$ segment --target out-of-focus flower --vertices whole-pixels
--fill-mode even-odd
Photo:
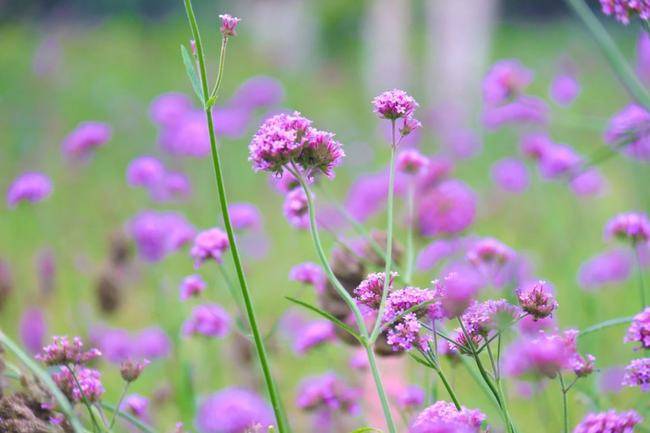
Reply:
[[[409,135],[413,132],[421,128],[422,126],[421,122],[408,115],[407,117],[403,118],[402,124],[399,128],[399,132],[401,137],[405,137]]]
[[[418,175],[427,170],[429,161],[427,157],[423,155],[416,149],[407,149],[400,152],[397,157],[396,168],[403,173],[413,175]]]
[[[100,122],[89,121],[80,123],[64,140],[62,144],[62,151],[65,156],[72,160],[83,160],[88,158],[95,149],[103,145],[111,138],[112,132],[108,124]]]
[[[51,366],[73,364],[84,364],[91,360],[101,356],[101,351],[94,349],[84,350],[83,343],[80,337],[75,337],[71,340],[66,336],[54,336],[52,344],[43,347],[41,353],[35,357],[45,364]]]
[[[605,412],[595,413],[589,413],[575,428],[573,433],[632,433],[635,426],[644,420],[636,411],[632,410],[625,412],[617,412],[613,410],[609,410]]]
[[[633,320],[624,338],[624,342],[629,343],[640,343],[640,349],[650,349],[650,307],[648,307],[633,317]]]
[[[150,189],[150,194],[153,200],[163,202],[173,200],[180,200],[188,197],[191,195],[192,189],[191,183],[188,177],[184,173],[176,171],[167,171],[159,184]]]
[[[277,79],[266,76],[255,76],[247,80],[238,87],[230,101],[232,105],[244,108],[250,110],[261,108],[270,108],[281,103],[284,97],[284,89],[282,85]]]
[[[186,94],[173,92],[169,92],[161,95],[154,99],[150,106],[150,116],[153,122],[161,126],[172,126],[181,120],[184,115],[192,110],[192,101]]]
[[[312,349],[316,347],[336,340],[335,326],[328,320],[317,320],[308,323],[298,330],[295,337],[293,347],[295,352],[301,355],[305,354]]]
[[[571,178],[569,185],[570,188],[573,193],[578,196],[592,196],[600,194],[606,188],[606,182],[598,169],[594,168],[591,168],[583,172],[579,173]]]
[[[287,220],[293,227],[304,230],[308,229],[310,224],[309,215],[308,201],[306,193],[301,189],[294,189],[287,194],[283,207],[284,213]]]
[[[528,374],[538,378],[543,377],[553,378],[561,371],[565,369],[571,369],[576,352],[575,339],[578,331],[568,330],[563,333],[539,334],[533,338],[529,337],[521,339],[511,345],[504,359],[504,369],[509,375],[520,376]]]
[[[615,366],[602,370],[598,382],[598,387],[600,391],[604,393],[617,394],[621,393],[623,378],[625,374],[625,369],[619,366]]]
[[[434,267],[443,260],[456,253],[459,249],[459,241],[452,239],[438,239],[433,241],[420,251],[416,259],[416,268],[421,271],[425,271]]]
[[[43,173],[35,172],[26,172],[17,177],[8,188],[6,198],[7,205],[11,208],[16,207],[19,202],[25,201],[35,203],[43,200],[48,197],[52,192],[53,187],[51,179]]]
[[[521,161],[515,158],[504,158],[492,165],[491,172],[492,179],[499,187],[505,191],[513,193],[521,193],[527,189],[529,185],[529,175],[525,164]]]
[[[29,308],[24,311],[20,320],[20,334],[23,345],[32,355],[38,354],[42,349],[45,336],[47,332],[47,324],[42,310],[35,308]]]
[[[491,105],[500,104],[512,99],[520,94],[533,80],[533,72],[522,65],[518,60],[511,59],[497,61],[487,73],[483,81],[483,96],[486,103]]]
[[[562,106],[569,106],[576,98],[580,92],[580,84],[574,75],[569,73],[560,73],[554,78],[550,86],[549,92],[552,99],[558,104]]]
[[[150,360],[167,357],[171,350],[171,341],[169,337],[162,328],[155,326],[151,326],[140,331],[134,338],[134,344],[136,348],[136,355],[141,358],[150,359]]]
[[[602,10],[605,15],[612,15],[620,22],[626,25],[630,23],[630,16],[634,17],[637,16],[642,20],[647,21],[650,17],[650,5],[647,1],[643,0],[600,0]]]
[[[335,373],[325,373],[324,375],[309,377],[303,380],[299,386],[296,404],[300,409],[308,411],[316,411],[320,409],[326,409],[333,412],[338,411],[351,413],[355,413],[358,409],[359,391],[346,385]]]
[[[127,229],[131,236],[134,240],[140,257],[151,262],[156,262],[161,260],[170,253],[176,251],[191,241],[195,234],[195,230],[189,223],[182,214],[173,212],[143,211],[131,219],[127,225]]]
[[[378,117],[391,120],[409,117],[419,105],[416,100],[404,91],[399,89],[394,89],[392,90],[386,91],[377,96],[372,100],[373,110],[377,115]]]
[[[223,106],[219,107],[214,107],[212,113],[215,133],[219,136],[235,139],[242,138],[247,131],[251,118],[250,110],[243,107],[231,106]]]
[[[451,318],[459,316],[470,306],[480,287],[478,280],[469,273],[451,271],[442,279],[433,282],[435,294],[435,298],[440,302],[445,316]]]
[[[101,382],[101,375],[99,371],[81,366],[74,367],[73,373],[67,366],[62,366],[58,372],[53,374],[52,378],[61,391],[73,402],[77,402],[86,401],[92,403],[99,401],[104,393],[105,390]]]
[[[386,281],[385,273],[383,272],[369,274],[354,290],[354,295],[359,302],[373,309],[378,309],[380,305]],[[393,288],[392,285],[397,273],[392,271],[387,289],[390,294]]]
[[[365,351],[359,350],[352,355],[349,360],[349,366],[353,369],[359,371],[366,371],[369,367],[369,363]]]
[[[548,123],[549,111],[548,105],[541,99],[530,96],[521,96],[513,101],[500,106],[491,107],[487,107],[483,115],[483,122],[486,127],[491,130],[496,130],[501,127],[508,124],[523,125],[533,124],[534,125],[544,125]]]
[[[200,295],[205,289],[207,285],[201,276],[197,274],[193,274],[188,276],[184,278],[181,284],[179,289],[180,293],[180,300],[184,301],[192,297],[196,297]]]
[[[129,414],[137,418],[145,421],[149,419],[148,411],[149,409],[149,400],[146,398],[138,394],[130,394],[124,398],[120,406],[120,410]]]
[[[479,433],[481,425],[486,418],[484,414],[476,409],[468,409],[462,406],[459,411],[452,403],[444,401],[438,401],[418,414],[410,428],[408,433],[450,433],[454,432],[461,433]]]
[[[650,162],[650,114],[647,110],[640,106],[635,104],[631,104],[614,115],[611,119],[604,136],[605,142],[628,157],[644,162]]]
[[[274,173],[270,175],[269,180],[270,185],[279,193],[284,195],[293,190],[300,187],[299,181],[287,170],[283,170],[282,174],[276,174]]]
[[[226,336],[230,330],[230,326],[231,320],[229,315],[221,306],[214,304],[204,304],[194,308],[189,319],[187,319],[183,325],[183,334],[187,336],[196,335],[202,335],[207,337],[222,338]]]
[[[518,322],[518,326],[519,330],[522,334],[527,335],[534,336],[538,334],[542,331],[548,332],[552,330],[557,328],[556,322],[552,316],[548,316],[542,319],[537,319],[531,315],[526,315]]]
[[[151,156],[142,156],[132,160],[127,168],[126,176],[128,184],[134,187],[144,187],[151,188],[159,184],[162,180],[165,174],[165,165],[158,159]]]
[[[545,134],[535,133],[531,133],[522,136],[520,143],[520,150],[523,155],[536,161],[538,161],[542,159],[547,151],[554,145],[553,141]]]
[[[257,424],[264,426],[270,426],[274,424],[274,417],[271,408],[266,401],[255,392],[242,388],[230,387],[221,390],[206,397],[199,405],[195,422],[197,430],[201,433],[244,433]]]
[[[580,286],[586,289],[593,289],[601,287],[608,284],[618,283],[627,280],[630,275],[632,267],[632,258],[628,251],[621,249],[614,249],[600,254],[593,257],[584,262],[579,269],[578,280]]]
[[[223,260],[222,256],[230,246],[228,238],[225,232],[220,229],[215,227],[201,232],[195,237],[193,246],[190,251],[190,255],[194,258],[196,268],[200,267],[204,262],[213,259],[220,264]]]
[[[221,21],[220,30],[224,37],[232,36],[236,36],[236,29],[240,21],[240,18],[234,17],[228,14],[220,14],[219,17]]]
[[[101,349],[104,359],[110,362],[120,364],[131,359],[145,359],[152,360],[165,357],[169,355],[171,348],[171,341],[165,332],[159,327],[152,326],[144,329],[134,335],[123,329],[116,328],[112,329],[100,328],[93,329],[92,336],[92,341]]]
[[[545,318],[551,315],[558,306],[558,304],[554,297],[552,287],[545,281],[540,280],[536,282],[532,282],[525,285],[517,290],[517,298],[523,311],[529,314],[536,320]]]
[[[386,201],[388,190],[389,178],[388,169],[375,173],[359,175],[348,191],[344,206],[353,217],[362,222],[366,220],[384,208]],[[394,191],[396,195],[402,194],[406,189],[406,176],[397,171],[395,178]]]
[[[474,221],[476,209],[476,197],[474,192],[464,183],[458,180],[446,180],[420,198],[418,213],[418,226],[422,235],[431,236],[445,234],[455,234],[464,230]]]
[[[650,239],[650,221],[645,213],[638,212],[620,213],[610,220],[605,227],[605,236],[609,238],[616,238],[625,241],[629,241],[635,244],[642,244],[647,243]]]
[[[498,265],[502,265],[514,259],[516,253],[511,248],[499,241],[493,238],[485,238],[478,241],[472,245],[467,253],[467,260],[475,266],[496,264]]]
[[[254,204],[241,202],[243,203],[230,203],[228,207],[233,227],[237,230],[251,230],[260,228],[262,219],[259,209]]]
[[[322,268],[317,264],[310,262],[305,262],[295,266],[290,270],[289,279],[294,281],[313,286],[316,292],[320,293],[325,289],[325,285],[327,281],[327,278]]]
[[[592,354],[588,354],[584,357],[579,354],[575,354],[571,361],[571,368],[577,377],[585,377],[593,373],[595,366],[595,358]]]
[[[192,109],[184,113],[180,118],[170,125],[164,125],[160,132],[158,140],[162,149],[172,155],[177,156],[192,157],[201,158],[207,156],[210,152],[210,144],[209,133],[205,119],[205,114],[200,110],[196,110]]]
[[[138,379],[145,367],[149,364],[148,360],[139,361],[135,361],[131,359],[128,359],[120,364],[120,373],[123,380],[128,383],[132,382]]]
[[[633,360],[632,360],[625,370],[625,375],[622,383],[624,386],[635,387],[639,387],[644,392],[650,391],[650,358],[642,358]]]
[[[424,403],[425,397],[425,391],[420,387],[415,385],[411,385],[403,388],[396,397],[397,405],[404,410],[407,410],[419,407]]]
[[[554,144],[547,147],[542,155],[539,166],[540,174],[546,179],[552,180],[571,173],[574,170],[582,163],[582,157],[576,153],[574,149],[567,145],[559,144]]]

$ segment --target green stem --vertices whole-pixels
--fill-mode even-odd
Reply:
[[[210,99],[213,100],[213,104],[216,100],[218,96],[222,81],[226,55],[226,51],[228,38],[227,36],[223,36],[221,46],[220,53],[218,74],[216,82],[214,87],[210,95]]]
[[[372,343],[366,342],[365,347],[369,363],[370,370],[371,370],[381,404],[387,426],[390,433],[397,433],[397,431],[392,415],[387,396],[385,392],[380,374],[377,365]]]
[[[461,406],[457,397],[453,389],[446,378],[446,377],[443,373],[439,365],[437,369],[436,367],[436,371],[444,386],[452,400],[455,406],[458,411],[461,411]]]
[[[633,319],[633,317],[625,317],[621,318],[617,318],[608,320],[597,324],[587,328],[583,330],[578,334],[578,338],[580,338],[595,332],[611,327],[619,325],[624,324],[630,323]]]
[[[119,409],[126,394],[128,390],[130,383],[131,382],[126,382],[124,386],[121,394],[116,406]],[[113,411],[113,413],[111,421],[108,427],[112,429],[116,421],[116,419],[117,411]]]
[[[393,218],[394,187],[395,169],[396,137],[395,119],[391,121],[392,133],[392,142],[390,151],[389,176],[387,206],[387,229],[386,238],[385,269],[384,273],[385,277],[381,300],[376,320],[369,340],[374,343],[380,333],[385,307],[387,297],[390,284],[390,278],[392,259]]]
[[[634,251],[636,262],[638,275],[639,285],[639,290],[641,305],[641,310],[643,310],[647,305],[644,280],[643,275],[643,269],[640,258],[638,246],[636,242],[632,242],[632,247]]]
[[[87,399],[83,392],[83,389],[77,378],[73,368],[68,364],[64,365],[69,371],[74,381],[74,383],[77,387],[81,396],[82,402],[87,409],[87,410],[93,423],[94,428],[96,431],[100,431],[100,425],[95,416],[90,404]]]
[[[407,199],[407,229],[406,252],[406,261],[405,278],[406,284],[411,284],[414,256],[414,231],[413,227],[414,209],[414,196],[415,190],[414,180],[411,180],[408,186]]]
[[[617,76],[629,93],[636,101],[647,109],[650,109],[650,96],[647,91],[637,78],[632,69],[606,30],[583,0],[566,0],[583,22],[589,30],[606,57]]]
[[[289,432],[288,424],[279,394],[272,376],[267,353],[257,321],[253,304],[243,269],[228,209],[228,203],[223,178],[220,156],[217,147],[211,108],[207,103],[209,96],[205,61],[202,44],[194,12],[190,0],[184,0],[185,7],[191,29],[196,45],[203,96],[206,103],[205,112],[209,133],[214,171],[223,221],[230,244],[234,264],[249,324],[253,337],[258,357],[275,416],[279,433]],[[223,63],[221,61],[219,75],[222,76]]]
[[[560,383],[562,392],[563,412],[563,423],[564,433],[568,433],[569,429],[568,424],[568,411],[567,396],[567,392],[562,374],[559,372],[558,376]]]

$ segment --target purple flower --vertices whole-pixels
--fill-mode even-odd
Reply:
[[[573,433],[633,433],[635,425],[640,423],[644,420],[638,413],[633,410],[626,412],[617,412],[613,410],[609,410],[605,412],[595,413],[589,413],[575,428]]]
[[[410,409],[418,407],[422,405],[425,399],[425,391],[420,387],[416,385],[411,385],[403,388],[399,393],[396,398],[398,406],[404,410]]]
[[[142,373],[144,369],[150,362],[146,359],[142,361],[134,361],[131,359],[127,359],[120,364],[120,374],[123,380],[128,383],[136,381]]]
[[[284,195],[293,190],[300,187],[300,184],[297,178],[285,169],[281,174],[276,174],[274,173],[270,175],[269,180],[270,185],[279,193]]]
[[[261,215],[257,207],[250,203],[245,203],[230,203],[228,207],[233,227],[237,230],[246,230],[257,229],[261,227]]]
[[[552,287],[545,281],[540,281],[528,283],[516,291],[518,301],[523,311],[531,315],[536,320],[545,318],[551,315],[558,306],[558,304],[553,295]]]
[[[600,254],[593,257],[584,262],[579,269],[578,280],[580,286],[586,289],[593,289],[601,287],[608,284],[618,283],[627,280],[630,275],[632,267],[632,258],[628,251],[621,249],[614,249]]]
[[[433,241],[420,251],[416,260],[416,268],[421,271],[426,271],[431,269],[443,260],[456,253],[459,249],[459,243],[457,240],[449,239],[439,239]]]
[[[382,319],[383,323],[389,323],[412,308],[424,303],[430,302],[429,306],[424,306],[404,315],[398,320],[392,323],[387,332],[387,343],[396,351],[405,350],[409,350],[415,345],[419,345],[422,341],[419,335],[421,327],[417,317],[427,312],[432,316],[439,316],[440,306],[433,302],[436,296],[436,290],[422,289],[415,287],[406,287],[402,289],[393,291],[389,293],[386,301],[384,316]]]
[[[231,100],[231,104],[250,110],[261,108],[269,108],[278,105],[284,98],[284,90],[282,84],[274,78],[266,76],[257,76],[249,79],[242,83],[235,93]]]
[[[646,162],[650,161],[650,114],[647,110],[640,106],[635,104],[631,104],[613,116],[610,121],[604,137],[606,143],[627,156],[631,158]]]
[[[521,96],[514,100],[501,106],[487,107],[484,113],[483,120],[484,125],[490,130],[496,130],[505,125],[511,124],[524,125],[529,124],[540,125],[544,125],[548,123],[549,109],[546,103],[541,99],[530,96]]]
[[[489,300],[482,302],[475,302],[467,308],[461,317],[461,319],[468,333],[475,335],[480,335],[485,337],[493,330],[502,330],[507,328],[517,319],[520,314],[520,310],[515,306],[509,303],[503,298],[498,300]]]
[[[101,375],[99,371],[81,366],[76,366],[73,371],[74,375],[67,366],[62,366],[58,372],[52,375],[53,380],[62,392],[73,402],[80,402],[84,400],[93,403],[100,400],[105,390],[101,382]]]
[[[181,284],[179,289],[180,293],[180,300],[184,301],[192,297],[197,297],[206,289],[207,285],[201,276],[197,274],[193,274],[185,277]]]
[[[192,101],[186,94],[173,92],[169,92],[156,97],[150,106],[150,116],[153,122],[159,125],[168,127],[177,124],[183,117],[186,114],[192,110]]]
[[[325,373],[324,375],[309,377],[303,380],[299,386],[298,393],[296,400],[296,406],[302,410],[313,411],[320,409],[326,409],[332,411],[338,411],[354,413],[358,408],[359,391],[346,385],[338,376],[333,373]]]
[[[294,281],[313,286],[317,293],[321,293],[325,288],[327,278],[322,268],[317,264],[310,262],[305,262],[295,266],[290,270],[289,279]]]
[[[399,132],[401,137],[405,137],[409,135],[413,132],[421,128],[422,126],[421,122],[409,115],[409,116],[403,118],[402,124],[399,128]],[[399,142],[401,143],[401,138]]]
[[[637,57],[636,66],[636,71],[637,75],[646,86],[650,83],[650,37],[647,32],[643,31],[639,33],[639,36],[637,42],[636,53]]]
[[[621,393],[623,378],[625,374],[625,370],[623,367],[615,366],[610,368],[602,370],[598,383],[598,390],[604,393],[617,394]]]
[[[110,139],[112,134],[109,124],[98,122],[89,121],[80,123],[64,140],[62,144],[62,150],[65,156],[72,160],[83,160],[88,158],[95,149],[106,143]]]
[[[129,414],[137,418],[145,421],[149,419],[148,413],[149,407],[149,400],[146,398],[138,394],[130,394],[124,398],[120,406],[120,410]]]
[[[365,174],[358,177],[349,189],[345,202],[345,206],[348,211],[353,217],[362,222],[366,220],[381,210],[385,205],[388,191],[389,175],[388,170],[383,170],[377,173]],[[395,194],[401,194],[405,188],[404,175],[398,172],[395,177]]]
[[[504,361],[504,369],[510,376],[520,376],[528,374],[538,378],[543,377],[553,378],[562,370],[571,368],[576,351],[575,340],[578,332],[570,329],[562,334],[554,333],[550,334],[542,333],[532,338],[523,338],[514,343],[507,351]]]
[[[456,234],[467,228],[474,220],[476,209],[476,197],[473,191],[464,183],[458,180],[446,180],[421,197],[418,212],[418,226],[422,235],[431,236],[443,234]]]
[[[309,228],[310,224],[308,202],[307,194],[301,189],[294,189],[286,195],[284,204],[283,206],[284,214],[290,224],[296,228],[305,230]]]
[[[150,194],[153,200],[161,202],[184,199],[191,195],[192,188],[190,180],[184,173],[180,172],[167,171],[164,175],[160,183],[151,188],[150,189]]]
[[[123,329],[112,329],[96,328],[92,330],[91,339],[101,350],[103,356],[107,361],[118,364],[135,356],[136,350],[136,345],[127,331]]]
[[[580,84],[573,74],[564,73],[562,74],[558,74],[553,80],[550,86],[549,92],[552,99],[558,104],[562,106],[567,106],[571,104],[580,93]]]
[[[529,185],[529,175],[525,164],[521,161],[515,158],[505,158],[498,161],[492,166],[491,171],[492,179],[499,187],[505,191],[513,193],[521,193],[527,189]]]
[[[569,174],[573,170],[577,168],[582,162],[582,157],[575,152],[574,149],[569,146],[561,144],[554,144],[547,147],[541,158],[539,168],[541,175],[546,179],[556,179],[561,176]]]
[[[193,246],[190,251],[190,255],[195,259],[195,268],[199,268],[206,260],[214,259],[219,265],[223,261],[222,257],[230,245],[228,238],[226,233],[220,229],[215,227],[201,232],[195,237]]]
[[[606,185],[605,180],[599,171],[595,168],[591,168],[575,176],[570,180],[569,187],[574,194],[578,196],[591,196],[596,195],[602,192]]]
[[[421,174],[427,170],[429,161],[427,157],[423,155],[416,149],[407,149],[399,153],[397,157],[396,166],[397,170],[406,174],[415,175]]]
[[[650,4],[645,0],[599,0],[604,14],[609,16],[614,15],[617,20],[625,25],[629,24],[630,19],[630,15],[633,17],[638,15],[639,18],[646,21],[650,18]]]
[[[100,356],[101,352],[95,349],[84,350],[83,343],[80,337],[75,337],[71,340],[66,336],[54,336],[52,344],[43,347],[41,353],[36,356],[37,359],[49,366],[73,364],[84,364]]]
[[[419,105],[415,100],[415,99],[402,90],[396,89],[386,91],[377,96],[372,100],[373,110],[380,118],[395,120],[401,118],[409,117]]]
[[[576,353],[571,360],[571,368],[577,377],[584,377],[588,376],[593,373],[595,366],[595,358],[592,354],[588,354],[584,357]]]
[[[184,114],[172,125],[163,126],[159,136],[159,142],[163,150],[173,155],[178,156],[195,157],[199,158],[207,156],[210,152],[210,144],[209,133],[205,119],[205,114],[200,110],[190,110]]]
[[[471,246],[467,253],[467,258],[469,262],[478,267],[484,265],[490,265],[494,264],[501,266],[514,259],[516,254],[511,248],[499,241],[493,238],[485,238],[478,241]]]
[[[378,309],[380,305],[384,288],[386,282],[385,273],[383,272],[369,274],[354,290],[354,295],[357,301],[373,309]],[[391,274],[389,283],[386,289],[390,292],[393,288],[392,285],[397,273],[393,272]]]
[[[478,410],[461,407],[460,411],[452,403],[444,401],[438,401],[417,415],[414,422],[409,429],[409,433],[479,433],[481,425],[486,418],[484,414]]]
[[[170,253],[175,251],[189,243],[194,236],[195,230],[189,223],[182,214],[171,212],[143,211],[130,220],[127,225],[127,229],[131,236],[134,240],[140,257],[150,262],[156,262],[161,260]]]
[[[130,186],[135,187],[142,187],[151,188],[158,185],[162,180],[165,175],[165,168],[162,162],[155,157],[147,156],[143,156],[133,159],[127,168],[126,177]]]
[[[387,332],[386,342],[391,346],[394,351],[407,351],[411,349],[415,346],[421,346],[422,341],[420,338],[421,325],[414,313],[408,313],[390,327]]]
[[[152,359],[164,358],[168,356],[171,350],[171,340],[162,328],[156,326],[152,326],[142,330],[135,336],[133,345],[136,349],[136,354],[139,358]]]
[[[300,355],[303,355],[312,349],[325,343],[334,341],[337,339],[334,325],[329,320],[317,320],[308,323],[299,329],[296,334],[293,346],[295,352]]]
[[[229,315],[221,306],[214,304],[204,304],[194,308],[189,319],[183,324],[183,333],[185,336],[198,335],[202,335],[207,337],[222,338],[226,336],[230,329],[231,320]]]
[[[629,387],[640,387],[641,391],[646,392],[650,391],[650,358],[642,358],[633,360],[632,360],[625,370],[625,375],[622,384]]]
[[[20,334],[22,342],[26,349],[33,355],[34,355],[40,352],[43,346],[43,342],[47,331],[47,324],[42,310],[35,308],[29,308],[24,311],[20,320]]]
[[[533,72],[525,67],[517,60],[511,59],[497,61],[487,73],[483,81],[483,94],[485,102],[490,105],[500,104],[508,101],[519,95],[533,81]]]
[[[520,144],[521,153],[525,156],[537,161],[541,160],[550,148],[554,146],[553,141],[545,134],[533,133],[522,136]]]
[[[201,433],[245,433],[252,427],[256,425],[269,426],[274,424],[274,417],[271,408],[265,400],[256,393],[243,388],[230,387],[221,390],[205,398],[199,405],[195,422],[197,430]]]
[[[41,201],[48,197],[51,193],[53,188],[52,182],[49,177],[44,174],[37,172],[26,172],[14,179],[7,191],[6,199],[7,205],[11,208],[15,208],[19,202],[26,201],[33,203]]]
[[[435,293],[435,298],[440,301],[444,315],[449,318],[456,317],[460,315],[470,306],[480,287],[480,283],[469,273],[461,272],[450,272],[441,280],[437,280],[433,282]]]
[[[215,132],[217,135],[234,139],[239,139],[246,133],[251,119],[251,111],[243,107],[231,106],[226,106],[224,107],[217,107],[213,108],[213,115]]]
[[[624,342],[629,343],[633,343],[637,342],[641,344],[639,349],[650,349],[650,307],[648,307],[633,317],[633,320],[624,338]]]
[[[224,37],[232,36],[236,36],[236,29],[240,21],[240,18],[234,17],[228,14],[220,14],[219,17],[221,21],[220,30]]]
[[[650,238],[650,221],[645,213],[638,213],[630,212],[619,214],[610,220],[605,227],[605,236],[608,238],[616,238],[625,241],[630,241],[635,244],[644,244],[648,242]]]

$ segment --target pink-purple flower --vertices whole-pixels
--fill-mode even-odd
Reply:
[[[561,73],[554,78],[550,86],[549,92],[552,99],[558,104],[562,106],[569,106],[576,98],[580,92],[580,84],[574,75],[570,73]]]
[[[545,318],[551,315],[558,306],[558,304],[554,297],[552,287],[546,281],[540,280],[539,281],[527,283],[522,287],[517,290],[517,298],[523,311],[529,314],[537,320]]]
[[[208,396],[201,401],[198,408],[195,422],[197,430],[201,433],[245,433],[255,426],[260,425],[267,427],[274,424],[273,412],[269,404],[259,395],[253,391],[243,388],[230,387],[222,389]]]
[[[240,21],[240,18],[234,17],[229,14],[220,14],[219,17],[221,22],[220,27],[220,31],[225,37],[232,36],[236,36],[236,29]]]
[[[461,433],[479,433],[481,425],[486,418],[484,414],[476,409],[468,409],[461,406],[459,411],[452,402],[438,401],[418,414],[409,429],[409,433],[450,433],[454,432]]]
[[[460,180],[448,180],[441,183],[420,198],[418,213],[418,226],[422,234],[427,236],[456,234],[464,230],[473,223],[476,211],[476,196],[473,190]]]
[[[403,90],[397,89],[386,91],[377,96],[372,100],[373,110],[377,115],[378,117],[391,120],[395,120],[401,118],[405,118],[411,116],[415,110],[419,105],[415,99]]]
[[[602,10],[605,15],[612,15],[620,22],[626,25],[630,23],[630,17],[638,16],[642,20],[647,21],[650,17],[650,3],[646,0],[600,0]]]
[[[185,336],[200,335],[215,338],[222,338],[226,336],[230,330],[231,319],[229,314],[223,308],[216,304],[204,304],[194,308],[190,316],[183,325],[182,331]]]
[[[624,339],[624,342],[629,343],[640,343],[640,349],[650,350],[650,307],[646,307],[643,311],[635,315]]]
[[[650,391],[650,358],[633,359],[625,369],[625,373],[622,384],[629,387],[639,387],[644,392]]]
[[[650,113],[644,108],[635,104],[631,104],[614,115],[611,119],[604,136],[605,142],[618,151],[631,158],[644,162],[650,161]]]
[[[493,163],[491,170],[491,176],[494,182],[503,190],[508,192],[517,194],[521,193],[527,189],[529,185],[529,174],[525,164],[521,160],[514,158],[505,158]]]
[[[400,152],[397,156],[396,167],[400,172],[411,175],[417,175],[423,173],[428,168],[429,159],[425,156],[415,149],[407,149]]]
[[[503,103],[519,95],[533,80],[533,72],[522,65],[518,60],[511,59],[497,61],[491,68],[486,75],[483,82],[483,93],[486,103],[491,105]]]
[[[43,347],[41,353],[35,357],[45,364],[50,366],[78,364],[84,364],[100,356],[101,352],[94,348],[85,351],[83,342],[80,337],[74,337],[71,339],[66,336],[54,336],[52,344]]]
[[[186,219],[182,214],[173,212],[143,211],[138,214],[128,222],[127,228],[131,236],[134,240],[140,257],[151,262],[156,262],[161,260],[169,254],[181,248],[192,240],[195,234],[195,229]]]
[[[26,172],[17,177],[11,184],[7,190],[6,199],[7,205],[11,208],[16,207],[19,203],[24,201],[34,203],[39,202],[49,197],[53,189],[52,181],[47,175],[37,172]]]
[[[609,238],[615,238],[620,240],[629,241],[635,244],[640,244],[647,243],[650,239],[650,221],[645,213],[637,212],[631,212],[627,213],[621,213],[610,220],[605,227],[605,236]]]
[[[146,421],[149,419],[149,413],[148,415],[149,405],[149,400],[145,397],[138,394],[130,394],[124,398],[120,406],[120,410],[129,414],[139,419]]]
[[[88,158],[95,149],[103,145],[111,138],[112,132],[108,124],[100,122],[89,121],[80,123],[64,140],[62,144],[62,150],[65,156],[73,160],[83,160]]]
[[[295,266],[290,270],[289,279],[294,281],[313,286],[317,293],[322,292],[325,288],[327,278],[322,268],[318,265],[312,262],[305,262]]]
[[[179,288],[180,296],[180,300],[184,301],[193,297],[197,297],[206,289],[207,285],[203,278],[198,274],[194,274],[188,276],[184,278]]]
[[[632,410],[625,412],[617,412],[612,409],[607,411],[598,413],[590,413],[584,417],[580,423],[574,428],[573,433],[633,433],[635,426],[644,420],[636,411]]]
[[[226,233],[220,229],[215,227],[201,232],[195,237],[193,246],[190,251],[190,255],[194,258],[196,268],[200,267],[205,262],[209,260],[213,260],[220,264],[223,260],[223,255],[228,249],[230,245],[228,237]]]
[[[251,230],[261,228],[262,218],[261,213],[257,207],[251,203],[246,203],[242,202],[240,203],[229,203],[228,208],[232,224],[236,230]]]
[[[380,305],[386,281],[385,274],[384,272],[370,273],[354,290],[354,296],[359,302],[373,309],[378,309]],[[393,289],[392,285],[397,273],[393,272],[390,276],[390,280],[388,285],[386,288],[389,292]]]
[[[301,355],[305,354],[314,348],[336,340],[335,326],[329,320],[315,320],[317,321],[312,321],[301,327],[296,333],[293,344],[293,348],[296,353]]]
[[[99,401],[104,393],[105,389],[101,381],[101,373],[96,370],[77,365],[71,368],[65,366],[61,366],[59,371],[53,374],[52,378],[61,391],[73,402],[77,403],[82,401],[86,401],[92,403]]]
[[[630,275],[632,267],[632,258],[630,253],[626,250],[617,248],[597,255],[589,259],[582,264],[579,270],[578,279],[580,286],[586,289],[595,289],[608,284],[619,283],[628,279]]]
[[[287,220],[293,227],[304,230],[308,229],[310,224],[309,215],[308,199],[306,194],[303,189],[294,189],[286,195],[283,207],[284,213]]]

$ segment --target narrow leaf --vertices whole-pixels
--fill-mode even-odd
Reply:
[[[184,45],[181,45],[181,50],[183,62],[189,79],[191,83],[193,89],[196,95],[203,105],[205,105],[205,103],[201,89],[201,85],[198,77],[194,63],[188,51]]]
[[[592,333],[611,327],[623,324],[630,323],[633,319],[633,317],[623,317],[621,318],[617,318],[608,320],[589,327],[579,332],[578,337],[579,338]]]
[[[363,344],[361,338],[354,330],[354,329],[329,313],[314,306],[303,301],[290,297],[285,297],[290,301],[305,308],[314,312],[328,320],[354,337],[361,343]]]
[[[112,413],[115,413],[117,417],[122,418],[142,432],[145,433],[156,433],[156,431],[150,426],[136,418],[132,415],[126,412],[120,411],[114,406],[110,404],[101,402],[101,407]]]

